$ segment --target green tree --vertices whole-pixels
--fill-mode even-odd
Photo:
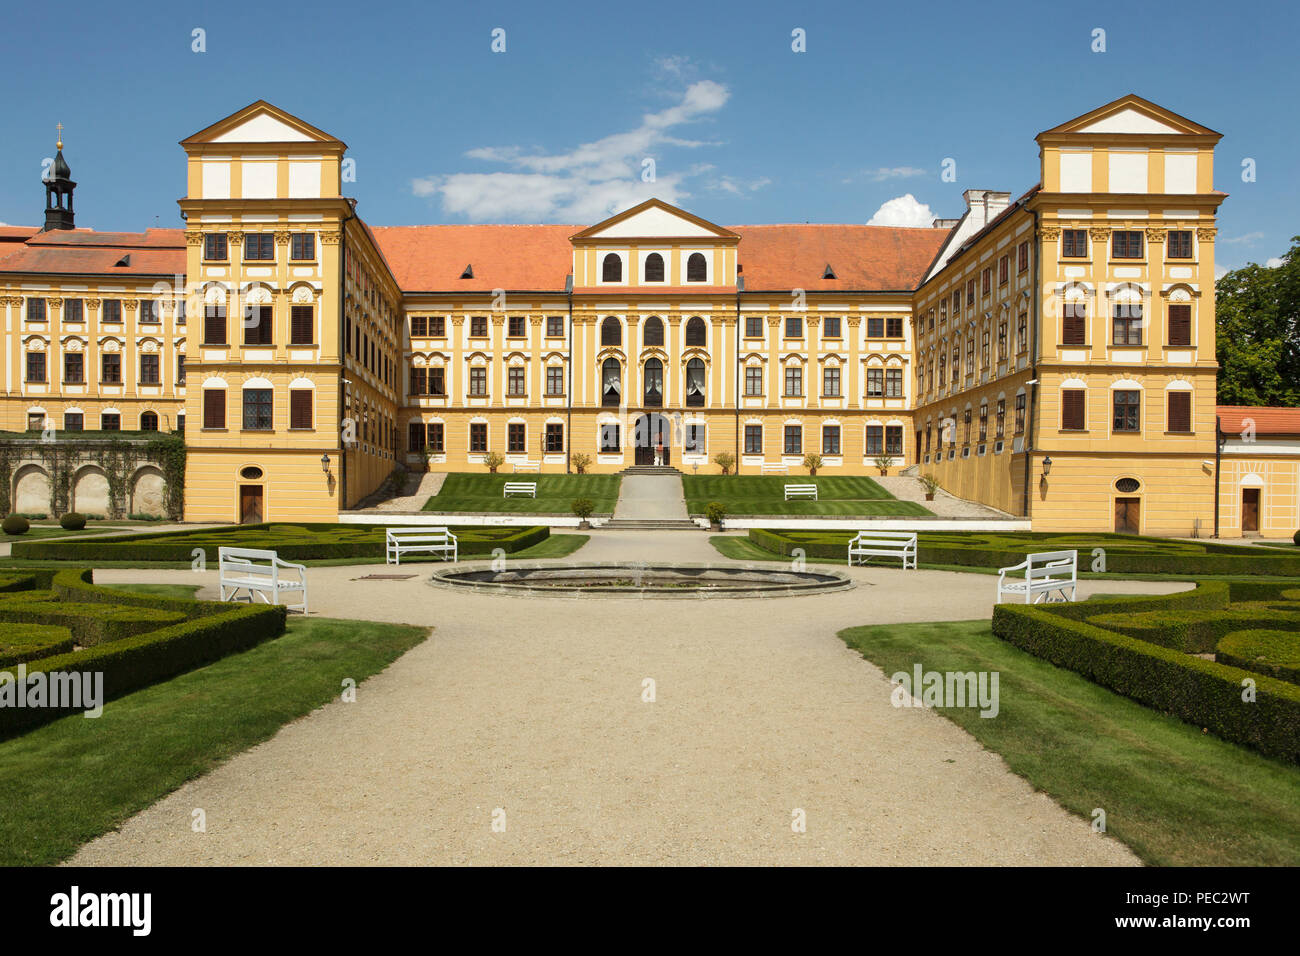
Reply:
[[[1224,275],[1216,284],[1217,357],[1221,366],[1218,377],[1218,402],[1227,405],[1300,405],[1300,236],[1296,236],[1278,268],[1270,268],[1253,263]]]

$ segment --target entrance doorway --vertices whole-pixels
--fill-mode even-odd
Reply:
[[[649,414],[638,417],[634,425],[633,441],[635,450],[635,465],[654,465],[657,447],[662,447],[662,455],[659,463],[665,466],[670,465],[672,428],[669,420],[662,414]]]
[[[1140,534],[1140,498],[1134,497],[1121,497],[1115,499],[1115,518],[1114,529],[1115,533]]]
[[[263,485],[239,485],[239,523],[243,524],[260,523],[264,520],[263,495]]]
[[[1243,533],[1257,533],[1259,529],[1260,495],[1260,488],[1242,488],[1241,515],[1241,529]]]

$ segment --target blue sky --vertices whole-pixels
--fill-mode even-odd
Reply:
[[[1036,133],[1128,92],[1138,93],[1225,134],[1217,153],[1216,186],[1232,194],[1221,209],[1219,263],[1227,268],[1280,256],[1300,229],[1300,132],[1283,98],[1297,88],[1293,44],[1300,13],[1289,3],[1091,3],[1081,5],[898,3],[342,3],[324,0],[308,6],[175,0],[117,5],[79,3],[10,5],[0,35],[0,62],[5,63],[4,148],[0,153],[0,223],[35,224],[42,218],[41,161],[53,153],[54,123],[65,124],[65,153],[77,181],[78,225],[125,230],[180,225],[175,201],[184,193],[184,161],[176,141],[262,97],[344,139],[356,164],[359,211],[372,224],[491,221],[589,223],[652,193],[719,223],[916,221],[960,215],[966,187],[1022,191],[1038,180]],[[940,164],[955,159],[957,182],[941,182]],[[1256,182],[1240,180],[1245,156],[1256,160]],[[192,52],[193,29],[206,30],[206,52]],[[794,29],[806,31],[806,52],[791,51]],[[1090,50],[1097,28],[1105,30],[1106,52]],[[505,30],[505,53],[491,51],[496,28]],[[655,182],[641,181],[645,158],[655,162]]]

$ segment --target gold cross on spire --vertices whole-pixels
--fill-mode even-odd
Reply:
[[[57,149],[61,150],[63,145],[61,136],[61,132],[63,128],[61,123],[57,123],[56,127],[58,131],[56,147]]]

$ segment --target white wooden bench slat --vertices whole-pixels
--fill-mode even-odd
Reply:
[[[1023,595],[1025,604],[1051,601],[1051,593],[1059,593],[1063,601],[1073,601],[1077,599],[1077,550],[1031,553],[1024,562],[999,570],[997,603],[1001,603],[1004,595]],[[1023,572],[1020,577],[1007,577],[1016,572]]]
[[[266,604],[280,604],[279,596],[285,592],[301,592],[301,602],[285,606],[307,613],[307,588],[304,565],[281,560],[273,550],[220,547],[219,552],[219,580],[221,601],[233,600],[240,591],[247,591],[250,604],[259,598]],[[283,572],[296,572],[297,578],[282,577]]]
[[[536,498],[537,482],[505,482],[503,490],[503,497],[508,497],[514,494],[519,494],[526,495]]]
[[[417,526],[415,527],[392,527],[387,529],[386,538],[386,563],[400,565],[400,556],[405,553],[419,552],[440,553],[444,560],[458,561],[458,538],[445,526],[432,527]]]
[[[816,501],[818,498],[818,490],[816,484],[784,484],[785,500],[789,500],[793,497],[810,497]]]
[[[902,569],[917,569],[917,532],[869,531],[860,531],[848,544],[848,565],[853,565],[855,556],[860,559],[858,563],[865,565],[867,557],[894,557],[902,559]]]

